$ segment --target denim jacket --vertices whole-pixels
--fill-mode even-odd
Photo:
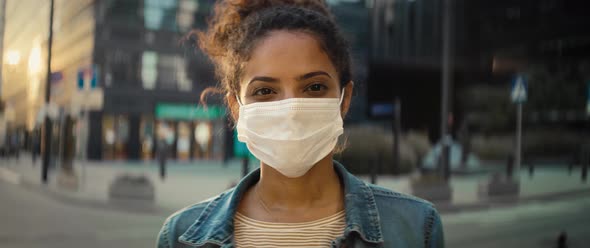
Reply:
[[[346,225],[343,235],[332,242],[332,247],[444,247],[443,230],[439,215],[432,204],[424,200],[366,183],[351,174],[338,162],[334,162],[334,167],[344,186]],[[244,193],[259,180],[260,171],[256,170],[241,180],[237,186],[213,198],[181,210],[169,217],[165,222],[159,234],[157,247],[161,248],[174,247],[234,247],[233,236],[233,220],[239,202]]]

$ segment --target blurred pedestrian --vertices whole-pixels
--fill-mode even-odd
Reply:
[[[17,161],[19,158],[19,149],[20,151],[19,143],[18,134],[19,133],[16,132],[12,133],[10,141],[11,144],[10,145],[12,152],[16,159]]]
[[[320,0],[291,0],[241,1],[227,0],[216,2],[215,13],[207,33],[198,33],[200,44],[216,65],[231,116],[236,122],[238,140],[246,143],[251,153],[261,161],[260,167],[239,182],[236,187],[208,200],[178,212],[166,220],[158,239],[158,247],[214,246],[229,247],[254,247],[261,245],[276,247],[393,247],[444,247],[442,224],[433,205],[420,199],[368,184],[349,173],[344,166],[332,160],[339,136],[343,133],[343,119],[350,106],[353,90],[349,49],[325,2]]]
[[[469,123],[467,119],[466,118],[463,122],[461,127],[459,131],[459,138],[462,150],[461,155],[460,168],[463,170],[467,169],[467,166],[469,155],[471,152],[471,135],[470,130]]]
[[[33,166],[35,166],[39,152],[40,148],[39,136],[37,132],[38,131],[33,131],[31,142],[32,145],[31,150],[32,156],[32,160]]]
[[[163,138],[158,140],[157,149],[157,154],[159,165],[159,170],[161,179],[164,180],[166,176],[166,162],[168,154],[168,145],[165,139],[164,140]]]

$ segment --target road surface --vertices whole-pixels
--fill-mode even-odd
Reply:
[[[166,217],[166,213],[142,213],[82,206],[60,201],[44,194],[43,190],[15,185],[0,181],[0,247],[22,248],[27,247],[154,247],[157,234],[161,225]],[[448,214],[442,215],[445,231],[446,247],[501,247],[505,248],[546,247],[557,247],[557,235],[563,230],[567,231],[569,238],[569,247],[590,247],[590,195],[586,195],[545,202],[541,202],[482,211]]]
[[[134,213],[130,211],[106,210],[106,209],[82,207],[61,202],[49,196],[45,196],[41,190],[30,189],[0,181],[0,247],[20,248],[39,247],[65,248],[70,247],[155,247],[155,242],[158,231],[166,217],[161,214],[157,215],[146,213]]]

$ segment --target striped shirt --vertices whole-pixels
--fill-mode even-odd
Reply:
[[[342,210],[334,215],[313,221],[298,223],[276,223],[259,221],[245,216],[239,213],[235,215],[234,223],[235,227],[234,232],[235,243],[238,248],[259,247],[330,247],[331,241],[336,239],[337,237],[342,236],[345,228],[345,212]]]

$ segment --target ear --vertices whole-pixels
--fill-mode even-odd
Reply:
[[[234,124],[238,122],[237,121],[239,117],[239,103],[238,103],[236,98],[235,95],[230,92],[228,92],[225,97],[228,109],[229,109],[231,118],[232,118]]]
[[[352,81],[350,81],[343,89],[345,90],[341,106],[341,114],[343,118],[345,117],[348,111],[350,106],[353,93],[354,86],[354,82]]]

